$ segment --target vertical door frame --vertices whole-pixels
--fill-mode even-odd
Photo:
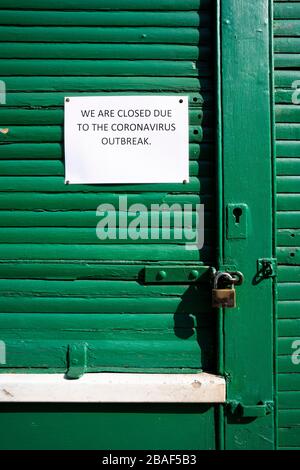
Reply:
[[[218,263],[221,269],[234,266],[245,275],[244,285],[237,287],[237,309],[226,309],[219,313],[219,372],[227,378],[227,407],[220,410],[219,447],[226,449],[273,449],[275,445],[275,411],[263,417],[240,418],[239,413],[233,415],[229,405],[234,402],[247,406],[255,406],[261,402],[274,403],[275,394],[274,377],[275,279],[259,277],[258,259],[273,259],[275,255],[275,242],[274,151],[272,28],[272,0],[260,0],[251,3],[241,0],[218,0],[217,15],[218,134],[218,176],[219,224],[221,228],[219,235]],[[240,230],[235,230],[232,204],[241,206],[243,210],[240,220],[246,221]]]

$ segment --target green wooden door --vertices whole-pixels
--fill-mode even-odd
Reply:
[[[276,269],[274,234],[274,182],[274,163],[272,97],[272,4],[265,0],[249,3],[235,0],[221,3],[221,59],[220,76],[221,96],[220,111],[222,126],[221,152],[223,157],[220,170],[223,174],[223,190],[222,205],[224,222],[222,253],[224,265],[237,263],[245,278],[245,282],[238,290],[238,310],[225,311],[223,321],[224,335],[222,368],[227,376],[227,400],[242,403],[247,415],[244,419],[225,417],[225,449],[272,449],[275,444],[275,415],[274,411],[261,418],[255,418],[260,410],[246,407],[260,404],[270,405],[270,412],[274,402],[274,377],[273,372],[275,357],[273,345],[275,279]]]
[[[269,6],[266,0],[259,1],[260,7],[241,6],[239,2],[223,2],[222,10],[209,0],[155,0],[141,2],[137,0],[87,0],[84,5],[76,0],[45,1],[15,0],[13,4],[0,0],[0,40],[6,44],[1,57],[1,76],[6,88],[6,104],[0,106],[0,167],[0,254],[1,340],[6,344],[6,362],[0,366],[3,373],[66,373],[74,377],[83,373],[196,373],[202,371],[224,375],[228,382],[228,399],[250,407],[273,400],[272,366],[272,278],[255,283],[258,258],[272,258],[272,210],[271,135],[269,61]],[[65,96],[116,94],[181,94],[190,96],[190,182],[186,184],[91,186],[64,185],[63,132],[63,105]],[[260,419],[236,417],[226,406],[170,404],[147,405],[1,404],[0,422],[6,430],[0,444],[1,448],[170,449],[271,448],[274,444],[274,413]],[[99,241],[96,235],[97,207],[102,203],[116,204],[120,195],[128,195],[128,204],[143,203],[148,208],[154,204],[205,204],[205,244],[201,250],[186,250],[185,243],[176,239]],[[234,266],[245,274],[246,282],[238,291],[238,309],[215,313],[211,307],[209,282],[146,284],[144,276],[146,268],[159,266],[206,269],[202,266],[227,267]],[[245,237],[228,235],[229,203],[248,208]],[[257,188],[257,177],[263,178],[263,187]]]

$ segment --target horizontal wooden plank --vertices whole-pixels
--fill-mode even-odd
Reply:
[[[293,337],[285,338],[281,338],[279,337],[277,341],[278,353],[279,356],[289,356],[291,359],[291,356],[299,350],[300,352],[300,338],[295,336]],[[299,360],[300,358],[300,353],[299,355]],[[300,370],[299,372],[299,377],[300,375]]]
[[[279,300],[300,300],[300,283],[295,282],[291,283],[279,283],[278,286],[278,296]]]
[[[295,1],[289,1],[287,2],[285,1],[281,3],[275,1],[274,4],[274,17],[277,19],[296,19],[300,18],[300,7],[299,3],[294,0]]]
[[[293,19],[281,20],[276,19],[273,24],[274,30],[274,35],[277,36],[300,36],[300,21],[298,17],[297,19]]]
[[[143,228],[138,230],[124,229],[109,229],[104,231],[104,229],[86,228],[81,228],[59,227],[55,228],[51,227],[33,228],[21,228],[12,228],[0,229],[0,243],[17,243],[30,244],[34,243],[47,244],[89,244],[102,245],[123,244],[127,245],[138,244],[171,244],[182,245],[193,242],[196,243],[199,239],[196,229],[187,229],[181,230],[153,228],[149,229]],[[211,245],[215,240],[215,235],[212,230],[206,230],[204,234],[206,242],[205,245]]]
[[[11,324],[9,328],[17,331],[19,323],[16,318],[25,318],[34,316],[38,319],[47,318],[54,315],[64,318],[69,316],[77,318],[82,317],[90,318],[90,326],[80,327],[80,323],[77,324],[76,328],[83,331],[96,330],[95,322],[93,322],[93,317],[97,315],[102,316],[120,317],[120,315],[129,316],[133,316],[132,322],[134,321],[134,317],[146,315],[161,317],[177,314],[181,317],[189,316],[191,314],[199,316],[198,325],[204,328],[212,324],[206,316],[212,306],[206,297],[202,296],[200,301],[192,298],[190,304],[180,297],[158,298],[124,298],[121,300],[115,297],[107,298],[87,299],[73,298],[52,298],[24,297],[24,304],[22,308],[18,308],[17,299],[4,297],[4,309],[0,315],[3,319],[7,318],[10,320],[5,324]],[[176,325],[184,327],[184,320],[176,317],[173,327]],[[194,328],[194,322],[192,319],[189,324],[189,328]],[[4,329],[4,323],[0,319],[1,329]],[[121,328],[122,322],[115,329]],[[127,329],[136,327],[132,324]],[[67,328],[68,322],[65,322],[65,328]],[[45,334],[47,334],[47,329],[45,326]],[[30,302],[33,306],[30,310]],[[15,320],[12,324],[12,316]],[[114,319],[110,324],[114,325]],[[141,329],[144,331],[146,326]],[[51,303],[53,299],[52,310]],[[159,324],[163,325],[163,321]]]
[[[280,140],[300,140],[300,124],[289,123],[287,124],[276,124],[275,131],[276,129],[276,138]]]
[[[277,222],[278,228],[283,229],[285,228],[290,229],[296,229],[300,228],[300,211],[281,211],[277,212]],[[296,241],[293,241],[293,246],[295,242]],[[292,236],[291,234],[291,238],[295,238]]]
[[[299,315],[300,301],[279,301],[278,304],[278,317],[284,319],[298,319]],[[293,267],[287,266],[284,268],[288,269]],[[294,266],[293,269],[295,268]]]
[[[35,332],[39,335],[39,329],[44,337],[47,333],[47,329],[52,332],[67,330],[71,332],[102,333],[107,333],[108,337],[110,333],[115,334],[118,330],[121,335],[127,332],[132,334],[141,336],[141,332],[151,332],[155,333],[169,332],[169,338],[175,328],[179,330],[191,330],[191,336],[197,330],[205,329],[209,334],[209,327],[213,325],[209,320],[208,316],[204,314],[200,315],[192,314],[188,315],[177,313],[175,319],[172,311],[159,316],[148,309],[150,303],[149,299],[144,302],[147,310],[148,311],[129,314],[92,314],[88,315],[82,314],[60,314],[53,312],[41,315],[33,313],[14,313],[0,314],[0,320],[1,330],[6,331],[16,329],[16,333],[19,330]],[[155,303],[155,298],[150,301]],[[207,340],[210,342],[210,335]]]
[[[300,55],[296,53],[296,50],[295,53],[289,53],[291,54],[285,53],[276,53],[274,56],[274,64],[277,69],[291,68],[292,69],[299,68],[300,62]]]
[[[85,11],[35,11],[13,10],[1,10],[0,25],[19,26],[69,26],[106,26],[111,26],[130,27],[134,26],[145,27],[149,26],[168,27],[191,27],[208,26],[211,17],[205,13],[199,14],[199,12],[193,11],[173,11],[169,12],[145,11],[141,12],[137,11],[95,11],[91,12]]]
[[[0,175],[15,176],[64,176],[65,172],[65,167],[64,162],[58,161],[40,161],[20,160],[14,161],[0,160]],[[213,166],[212,162],[204,162],[190,161],[189,166],[189,172],[190,176],[197,176],[201,173],[201,176],[208,176],[212,174]]]
[[[278,322],[278,333],[280,337],[292,337],[300,335],[300,318],[296,318],[298,319],[280,319]]]
[[[118,344],[122,343],[124,344],[132,342],[133,350],[137,342],[139,344],[147,342],[151,345],[156,341],[160,344],[156,345],[164,349],[169,344],[170,348],[187,349],[197,346],[191,343],[196,343],[196,334],[199,333],[204,336],[204,329],[208,338],[203,337],[203,349],[212,348],[212,335],[208,328],[193,328],[189,327],[185,328],[182,327],[176,328],[175,323],[171,329],[149,329],[143,328],[142,332],[134,327],[125,329],[121,327],[114,329],[106,329],[96,328],[92,325],[86,329],[70,328],[67,321],[61,328],[53,328],[51,318],[56,314],[46,314],[50,319],[48,328],[41,328],[37,326],[30,328],[29,326],[24,328],[17,326],[11,326],[7,328],[0,327],[6,340],[11,340],[19,338],[21,333],[24,340],[32,340],[36,339],[43,340],[76,341],[87,341],[92,345],[97,341],[103,341],[104,347],[114,341]],[[28,318],[29,316],[38,318],[43,315],[33,314],[24,314]],[[68,314],[59,314],[65,317],[73,317],[76,315]],[[184,336],[186,336],[186,345],[181,344]],[[7,316],[2,313],[2,317]],[[19,321],[15,323],[19,326]]]
[[[191,313],[197,312],[203,314],[210,312],[211,305],[207,298],[198,298],[199,305],[197,307],[195,300],[191,300],[190,307],[182,305],[178,300],[177,307],[175,302],[162,302],[160,307],[157,302],[147,301],[147,305],[143,308],[143,301],[136,299],[122,299],[113,297],[108,299],[94,298],[50,297],[37,297],[39,296],[31,297],[27,296],[22,299],[22,305],[20,306],[20,301],[15,297],[4,297],[0,296],[2,308],[0,313],[4,316],[11,313],[16,313],[20,316],[29,313],[39,316],[56,313],[61,315],[64,314],[72,316],[81,314],[88,316],[92,314],[96,314],[100,315],[104,314],[113,316],[123,314],[142,314],[148,311],[154,315],[161,316],[173,309],[174,314],[178,311],[188,311]],[[297,369],[292,363],[289,357],[292,368]],[[4,333],[1,329],[2,337],[4,341]],[[45,330],[45,335],[49,337],[49,333]]]
[[[98,0],[86,0],[84,4],[79,0],[52,0],[50,4],[45,0],[40,0],[38,6],[35,0],[14,0],[13,4],[7,0],[0,0],[0,8],[32,10],[80,10],[151,10],[197,10],[201,8],[204,8],[210,5],[210,0],[144,0],[141,4],[140,0],[114,0],[113,4],[110,0],[101,0],[100,5]]]
[[[300,176],[281,176],[277,177],[277,189],[278,193],[300,193]]]
[[[112,59],[143,59],[192,60],[201,59],[202,50],[205,57],[210,49],[204,48],[199,49],[197,46],[190,45],[148,44],[94,44],[88,43],[82,44],[39,43],[21,43],[7,42],[2,50],[1,55],[2,59],[7,58],[11,59],[18,58],[64,59],[68,56],[68,59]]]
[[[297,211],[300,207],[300,194],[280,194],[278,195],[277,196],[277,209],[280,211]]]
[[[178,285],[144,285],[137,282],[128,281],[103,281],[99,280],[59,281],[27,280],[6,280],[0,279],[0,295],[9,297],[21,295],[25,297],[37,297],[82,298],[84,297],[93,299],[113,297],[118,298],[157,297],[161,298],[179,296],[181,297],[189,290],[190,299],[197,298],[197,294],[207,295],[207,290],[205,287]]]
[[[275,53],[291,53],[298,54],[300,51],[300,38],[296,37],[275,37],[274,42],[274,49]],[[277,62],[275,59],[275,64],[280,66],[280,61],[282,61],[282,58],[279,58],[279,64],[277,64]],[[275,57],[276,58],[276,54]]]
[[[190,178],[190,182],[186,184],[181,183],[169,184],[162,184],[118,185],[66,185],[63,178],[59,177],[10,177],[0,177],[0,187],[2,192],[41,192],[46,191],[50,193],[53,192],[71,192],[90,193],[113,192],[124,192],[128,193],[145,191],[143,192],[182,192],[186,193],[195,192],[203,194],[206,194],[212,190],[213,182],[211,178],[202,178],[201,181],[196,177]]]
[[[2,160],[0,163],[0,174],[10,176],[64,176],[65,170],[64,163],[60,161],[36,161],[20,160],[11,162],[11,161]],[[200,172],[201,176],[208,176],[212,174],[212,169],[213,167],[211,162],[205,162],[199,163],[196,161],[191,161],[189,165],[189,172],[190,176],[198,176]]]
[[[292,392],[279,392],[278,395],[278,404],[281,410],[282,409],[300,409],[300,392],[296,392],[290,391]],[[300,427],[299,430],[300,432]],[[299,445],[299,440],[298,443]]]
[[[293,157],[300,157],[300,142],[298,141],[277,141],[276,144],[276,151],[277,157],[288,157],[286,158]]]
[[[13,160],[26,159],[32,160],[33,159],[39,160],[43,159],[50,160],[63,159],[64,155],[64,148],[63,143],[21,143],[14,144],[8,143],[1,143],[0,148],[0,159],[8,160],[13,159]]]
[[[60,261],[22,260],[4,261],[0,260],[0,277],[8,279],[49,279],[66,280],[87,279],[110,280],[124,280],[139,281],[144,278],[144,273],[145,265],[138,264],[106,263],[87,261]],[[171,300],[163,303],[163,310],[169,313],[176,311],[183,313],[194,312],[196,307],[188,306],[188,303],[181,303],[180,310],[179,307],[178,299],[169,299]],[[198,269],[192,264],[185,263],[185,269],[188,265],[192,269]],[[154,307],[157,310],[159,303]],[[159,263],[155,265],[159,266]]]
[[[63,107],[66,93],[59,91],[54,93],[50,92],[34,93],[28,92],[24,93],[20,92],[15,93],[11,91],[6,97],[6,105],[5,110],[8,107],[25,107],[30,110],[38,108],[42,111],[41,107]],[[192,92],[186,91],[183,93],[189,97],[189,107],[197,107],[205,105],[211,106],[213,102],[212,92],[203,91],[201,95],[197,92]],[[121,96],[131,95],[138,96],[149,95],[149,91],[138,91],[133,89],[130,91],[109,91],[109,89],[105,92],[96,90],[93,92],[80,91],[80,96],[104,96],[108,93],[112,96],[116,95]],[[173,92],[163,91],[159,92],[151,91],[151,95],[160,95],[158,96],[170,95],[174,96],[174,94],[182,93],[183,92],[175,89]],[[68,91],[68,96],[78,96],[78,92],[74,92]]]
[[[5,132],[0,132],[0,143],[5,142],[63,142],[64,135],[64,131],[63,126],[10,126],[9,128],[5,128]]]
[[[290,105],[293,101],[293,97],[295,90],[296,89],[286,89],[278,88],[276,89],[275,90],[275,103],[278,104],[285,104]],[[291,83],[290,87],[292,85]]]
[[[152,246],[148,245],[131,245],[129,246],[115,245],[110,246],[76,245],[69,246],[65,245],[24,245],[8,245],[0,245],[0,258],[3,260],[16,260],[20,259],[27,260],[80,260],[84,262],[85,260],[104,261],[116,261],[120,260],[125,261],[138,261],[142,262],[149,261],[189,261],[191,262],[202,261],[203,253],[196,250],[186,250],[183,246],[168,245],[156,245]]]
[[[297,80],[299,79],[299,72],[296,70],[274,70],[275,87],[280,88],[287,88],[291,89],[293,87],[293,83]]]
[[[13,210],[38,210],[43,211],[50,210],[54,211],[65,210],[95,210],[99,205],[109,203],[118,206],[119,202],[119,194],[113,193],[95,193],[64,193],[30,192],[26,193],[22,192],[16,193],[0,193],[0,209]],[[166,192],[158,192],[154,193],[135,193],[127,195],[127,199],[128,207],[136,203],[145,205],[147,209],[151,209],[152,204],[166,204],[171,205],[175,203],[182,204],[197,204],[201,203],[205,205],[206,210],[212,210],[214,206],[214,199],[212,195],[184,194],[174,194]]]
[[[275,108],[275,114],[276,122],[279,123],[300,123],[300,106],[293,104],[289,104],[291,105],[277,105]]]
[[[295,374],[299,373],[299,364],[296,364],[292,362],[292,355],[287,355],[289,356],[279,356],[277,359],[277,373],[282,374]],[[292,406],[289,407],[292,408]]]
[[[8,77],[4,80],[9,91],[8,100],[11,93],[16,91],[21,92],[24,96],[24,90],[31,91],[57,91],[61,93],[64,92],[64,96],[71,96],[68,92],[88,92],[95,91],[100,94],[104,91],[119,91],[123,90],[148,91],[165,91],[181,93],[186,92],[199,92],[200,88],[208,89],[212,85],[210,80],[201,79],[201,84],[198,78],[174,77],[101,77]]]
[[[278,269],[278,282],[300,282],[300,266],[279,266]]]
[[[294,176],[300,175],[300,157],[299,159],[295,158],[290,159],[288,158],[278,158],[276,161],[276,171],[278,176],[291,176],[296,175]]]
[[[289,246],[294,246],[292,247],[300,246],[300,230],[298,229],[281,229],[277,231],[277,242],[278,246],[282,247],[284,246],[288,247]]]
[[[147,27],[141,26],[135,27],[83,27],[79,26],[75,27],[70,26],[66,27],[53,26],[49,27],[37,26],[33,27],[19,26],[0,26],[0,42],[43,42],[64,43],[68,42],[75,43],[134,43],[184,44],[186,45],[191,44],[196,45],[208,43],[211,36],[210,29],[206,28],[197,28]]]
[[[299,425],[300,423],[300,409],[298,410],[284,410],[280,409],[279,411],[278,409],[279,426],[282,427]]]
[[[300,391],[300,373],[296,373],[292,374],[278,374],[278,389],[281,391]],[[286,413],[286,414],[280,410],[279,411],[279,419],[280,423],[291,424],[292,424],[294,414],[289,412],[290,416]],[[299,419],[299,423],[300,421],[300,409],[299,412],[298,417],[294,419],[297,420]]]
[[[280,264],[284,264],[295,265],[300,264],[300,251],[299,247],[295,247],[292,246],[288,247],[278,247],[277,249],[277,253],[278,263]]]
[[[298,425],[296,426],[279,428],[278,433],[278,438],[281,446],[290,446],[288,447],[295,446],[295,447],[299,446],[300,438],[300,426]]]
[[[160,76],[189,77],[198,76],[199,72],[202,76],[209,76],[211,72],[208,66],[204,63],[199,63],[197,68],[196,63],[192,61],[142,60],[71,60],[67,59],[49,60],[38,60],[8,59],[0,62],[2,77],[9,75],[18,76],[102,76]]]

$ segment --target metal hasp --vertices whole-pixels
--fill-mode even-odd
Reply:
[[[213,267],[200,265],[176,265],[172,266],[145,266],[143,278],[145,284],[192,284],[202,282],[209,282],[212,278],[216,270]]]
[[[261,278],[265,279],[272,278],[277,276],[277,260],[274,258],[262,258],[257,260],[257,273]]]
[[[231,414],[237,416],[241,418],[255,418],[264,417],[272,413],[274,409],[274,403],[271,401],[260,402],[256,405],[245,405],[242,403],[234,400],[227,402],[227,408]]]

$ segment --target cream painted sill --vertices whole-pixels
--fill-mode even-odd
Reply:
[[[224,378],[214,375],[205,373],[193,374],[150,374],[88,373],[78,380],[68,380],[61,374],[0,374],[0,402],[21,403],[105,403],[224,403],[226,399],[226,384]]]

